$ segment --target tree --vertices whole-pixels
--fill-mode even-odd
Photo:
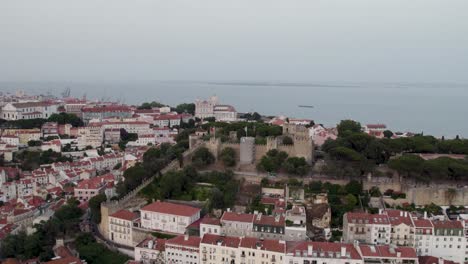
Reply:
[[[106,195],[102,193],[93,197],[89,200],[89,206],[91,213],[91,221],[92,221],[97,224],[99,224],[101,221],[101,213],[100,209],[101,207],[101,203],[105,202],[107,199]]]
[[[369,190],[369,194],[372,196],[370,197],[381,197],[382,195],[379,188],[375,186],[374,186]]]
[[[352,194],[347,194],[349,195],[346,195],[344,199],[345,199],[345,206],[347,211],[351,211],[354,208],[358,201],[356,197]]]
[[[59,124],[70,124],[74,127],[79,127],[84,125],[83,121],[76,115],[62,112],[62,113],[57,114],[53,114],[49,117],[48,121],[51,122],[56,122]]]
[[[288,157],[288,153],[274,149],[269,151],[268,151],[265,156],[262,157],[257,167],[260,170],[270,172],[277,172],[282,166],[284,162]]]
[[[230,147],[226,147],[221,151],[220,158],[223,163],[226,167],[232,167],[236,165],[236,154],[234,149]]]
[[[346,184],[345,188],[347,193],[354,194],[352,195],[358,196],[362,194],[362,184],[359,182],[355,180],[353,180]]]
[[[343,120],[337,125],[338,135],[339,137],[343,137],[351,133],[356,133],[361,132],[361,128],[362,128],[360,123],[353,120]]]
[[[203,167],[211,164],[214,163],[215,159],[214,155],[205,147],[200,147],[202,148],[197,149],[193,155],[192,160],[193,164],[197,167]]]
[[[284,145],[293,145],[294,143],[293,139],[292,138],[288,136],[284,136],[282,142]]]
[[[384,137],[389,139],[393,137],[393,132],[389,130],[385,130],[383,133]]]
[[[424,160],[420,157],[415,155],[404,155],[397,158],[390,160],[388,164],[390,168],[395,170],[399,173],[401,174],[405,174],[409,177],[413,174],[420,175],[422,171],[423,167]]]
[[[283,165],[285,169],[288,173],[301,176],[306,175],[310,168],[306,161],[303,157],[290,157],[285,161]]]
[[[27,141],[29,142],[27,143],[29,147],[35,147],[40,146],[42,145],[42,141],[38,140],[29,140],[31,141]]]
[[[141,109],[145,109],[160,108],[165,106],[165,105],[155,101],[153,101],[149,103],[147,102],[145,102],[141,105],[137,107],[137,108],[141,110]]]
[[[184,113],[188,113],[192,115],[196,114],[195,113],[195,104],[193,103],[185,103],[177,105],[175,109],[179,114]]]

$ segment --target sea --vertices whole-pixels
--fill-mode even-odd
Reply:
[[[116,100],[128,104],[138,104],[148,101],[157,101],[171,105],[203,99],[215,95],[219,97],[221,103],[234,105],[239,112],[258,112],[263,115],[282,115],[291,117],[312,119],[316,123],[333,126],[343,119],[355,119],[363,124],[374,123],[384,123],[391,131],[423,133],[441,137],[452,138],[456,136],[468,137],[468,83],[412,83],[332,82],[290,82],[268,81],[97,81],[95,82],[0,82],[0,92],[12,92],[19,90],[34,94],[49,94],[59,96],[65,89],[70,88],[72,96],[79,97],[85,96],[89,99]],[[298,107],[304,105],[312,107]]]

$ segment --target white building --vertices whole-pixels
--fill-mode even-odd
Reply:
[[[224,212],[220,220],[222,228],[221,230],[222,234],[229,236],[252,236],[254,223],[254,214],[246,214],[231,212]]]
[[[95,126],[100,125],[104,130],[109,129],[123,129],[128,133],[133,133],[138,135],[138,136],[152,133],[152,129],[150,127],[150,123],[139,121],[101,121],[103,122],[89,123],[94,125]]]
[[[159,127],[159,128],[168,127],[180,126],[182,123],[188,123],[190,119],[194,119],[191,115],[187,114],[167,114],[163,115],[153,116],[153,125]]]
[[[135,256],[135,260],[140,262],[143,264],[162,264],[166,263],[165,260],[165,246],[166,240],[157,238],[147,238],[139,243],[135,248],[134,252]]]
[[[181,236],[183,235],[167,240],[165,246],[165,264],[196,264],[200,263],[199,259],[200,253],[200,244],[201,238],[192,236],[185,235]]]
[[[200,245],[200,263],[203,264],[231,263],[236,263],[238,256],[238,248],[241,240],[239,237],[223,236],[209,234],[203,235]]]
[[[96,125],[90,124],[89,126],[83,127],[78,128],[78,136],[77,134],[78,139],[77,142],[80,149],[86,148],[87,146],[91,146],[92,148],[96,148],[101,146],[104,139],[104,131],[103,131],[101,126],[100,125]]]
[[[218,98],[217,96],[213,96],[207,100],[198,100],[198,98],[195,102],[195,117],[202,119],[207,118],[214,117],[214,108],[218,103]]]
[[[236,109],[232,106],[228,105],[216,105],[213,109],[213,114],[216,120],[219,121],[229,122],[236,121],[237,119],[237,113]]]
[[[50,141],[44,142],[42,143],[41,147],[40,147],[42,151],[46,151],[51,150],[55,152],[61,152],[61,142],[59,139],[55,139]]]
[[[218,99],[215,95],[207,100],[196,100],[195,105],[195,117],[202,119],[214,117],[218,121],[223,121],[228,122],[237,120],[237,112],[233,106],[229,105],[220,105]]]
[[[127,210],[121,210],[109,216],[109,222],[110,240],[115,243],[122,245],[129,246],[134,246],[133,239],[133,223],[139,216],[135,213],[131,212]]]
[[[465,221],[431,220],[426,217],[422,218],[417,217],[408,212],[397,210],[382,211],[378,214],[356,213],[345,213],[343,220],[343,237],[344,241],[349,242],[357,241],[375,245],[388,244],[395,246],[401,246],[401,245],[414,247],[418,256],[432,256],[460,263],[465,262],[468,258],[467,244]]]
[[[380,263],[403,264],[418,264],[418,257],[414,248],[408,247],[400,247],[385,245],[377,245],[379,246],[371,245],[360,245],[355,247],[363,258],[365,263]]]
[[[356,248],[352,244],[336,243],[303,241],[305,242],[287,243],[287,251],[284,263],[291,264],[363,264],[364,262],[362,257]]]
[[[205,217],[201,220],[200,225],[200,237],[202,237],[206,234],[222,235],[221,234],[221,223],[219,219],[215,218],[207,217]]]
[[[19,137],[12,135],[4,135],[0,137],[0,142],[3,142],[9,145],[14,146],[18,146],[20,143]]]
[[[188,226],[200,218],[200,210],[201,209],[185,205],[157,201],[140,209],[141,213],[141,224],[142,228],[150,229],[179,234],[184,234]]]
[[[1,115],[3,119],[10,120],[14,120],[31,119],[40,118],[47,119],[53,114],[58,112],[57,110],[58,104],[46,102],[26,102],[22,103],[8,103],[2,107],[2,111]]]
[[[353,212],[347,212],[343,217],[343,238],[345,242],[351,243],[356,240],[360,242],[372,244],[389,244],[391,240],[391,225],[387,215],[381,214],[355,213]]]
[[[460,263],[464,263],[467,259],[467,243],[464,232],[464,225],[463,221],[451,221],[447,220],[445,221],[433,221],[432,223],[434,227],[434,234],[430,243],[429,254],[430,255],[442,258]]]

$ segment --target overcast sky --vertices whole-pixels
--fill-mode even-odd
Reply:
[[[77,0],[73,1],[55,0],[26,1],[21,0],[0,0],[0,81],[184,80],[227,80],[330,81],[357,81],[468,82],[468,0],[463,0],[254,0],[146,0]]]

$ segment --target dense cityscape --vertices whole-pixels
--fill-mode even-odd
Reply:
[[[362,124],[354,120],[343,120],[334,127],[325,127],[315,120],[253,112],[239,113],[235,106],[224,103],[230,98],[209,97],[173,106],[150,100],[139,105],[127,105],[117,102],[72,97],[69,88],[59,96],[29,94],[22,91],[0,94],[0,257],[4,263],[51,263],[55,264],[104,263],[179,263],[196,264],[221,263],[350,264],[399,263],[406,264],[463,263],[468,260],[468,214],[465,208],[468,195],[465,185],[468,173],[468,141],[459,137],[448,139],[406,131],[393,131],[384,124]]]

